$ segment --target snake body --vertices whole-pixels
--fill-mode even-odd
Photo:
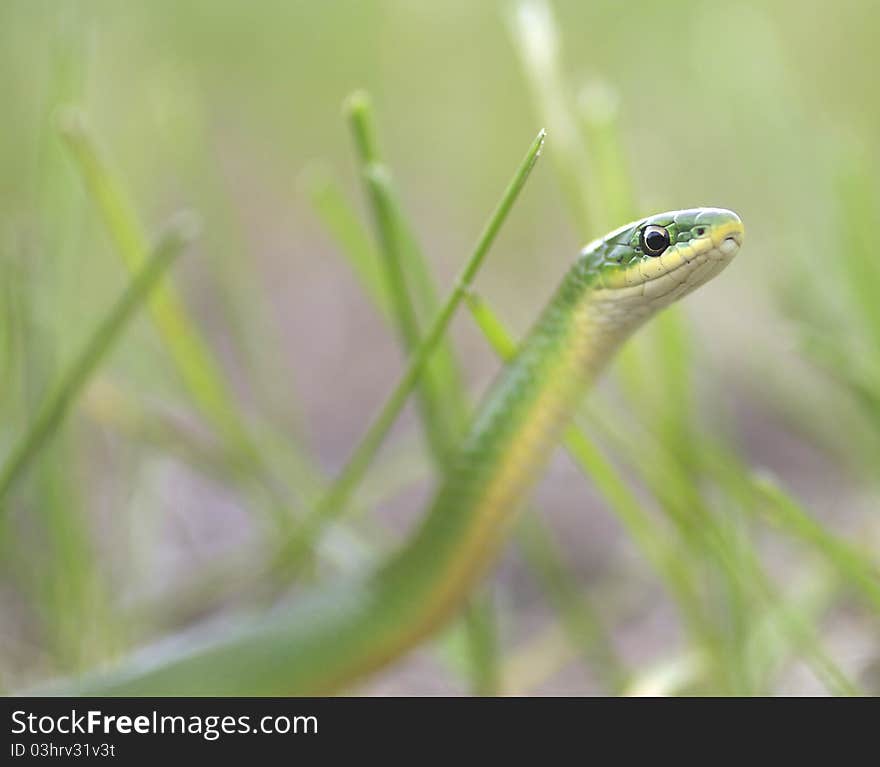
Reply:
[[[655,215],[626,225],[589,244],[575,262],[513,360],[505,368],[483,402],[420,527],[401,548],[367,576],[304,594],[293,608],[242,630],[233,630],[220,643],[194,645],[173,655],[145,653],[119,670],[83,681],[81,693],[131,695],[167,694],[258,695],[321,694],[336,691],[393,660],[451,617],[491,562],[520,506],[537,478],[585,390],[624,341],[651,316],[715,276],[730,262],[742,243],[743,224],[733,212],[716,208],[698,208]]]

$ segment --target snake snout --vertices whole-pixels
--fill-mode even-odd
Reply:
[[[727,234],[724,239],[724,242],[731,241],[738,247],[742,245],[743,235],[743,231],[737,231],[732,233]]]
[[[727,232],[718,247],[721,252],[728,256],[732,255],[741,247],[743,239],[743,231],[741,227],[728,232]]]
[[[708,223],[711,240],[714,246],[726,256],[733,255],[743,243],[744,228],[741,220],[738,215],[726,209],[705,209],[697,218],[697,223]]]

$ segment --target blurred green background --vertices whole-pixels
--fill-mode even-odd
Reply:
[[[529,142],[542,125],[549,129],[546,151],[477,280],[478,290],[518,335],[524,332],[583,243],[622,223],[609,196],[632,197],[632,215],[702,205],[730,207],[746,222],[746,246],[728,271],[629,349],[588,406],[583,421],[652,525],[689,588],[678,594],[603,493],[560,453],[535,498],[542,529],[518,536],[480,597],[492,603],[487,645],[477,661],[461,624],[358,690],[415,694],[468,692],[484,666],[493,667],[491,691],[524,694],[622,692],[780,693],[877,692],[880,522],[880,267],[877,262],[880,4],[868,2],[566,2],[517,4],[488,2],[64,2],[5,0],[0,11],[0,92],[5,93],[0,158],[0,443],[4,456],[22,439],[42,401],[127,283],[127,272],[57,126],[73,104],[152,237],[181,208],[198,212],[202,234],[170,274],[230,391],[237,423],[247,424],[261,458],[241,465],[186,384],[148,314],[141,312],[73,404],[68,418],[4,499],[0,525],[0,682],[7,691],[86,669],[185,627],[222,633],[226,618],[297,594],[259,571],[280,505],[294,520],[344,462],[402,371],[402,352],[313,201],[329,188],[346,199],[365,228],[370,226],[342,104],[356,87],[371,94],[379,145],[441,295],[445,295]],[[407,411],[358,494],[359,512],[337,527],[316,553],[316,579],[359,567],[401,538],[422,509],[433,481],[413,412]],[[452,338],[474,403],[500,365],[464,311],[453,323]]]

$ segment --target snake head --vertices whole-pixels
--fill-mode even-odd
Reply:
[[[738,251],[742,243],[744,231],[741,219],[731,211],[718,208],[696,208],[657,214],[626,225],[588,246],[583,253],[584,267],[598,276],[600,287],[618,300],[625,298],[647,305],[655,309],[669,304],[703,284],[722,271]]]

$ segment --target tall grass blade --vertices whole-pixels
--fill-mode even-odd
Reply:
[[[430,317],[435,316],[439,309],[436,293],[424,258],[415,243],[415,239],[397,201],[389,170],[381,158],[376,140],[372,109],[368,96],[360,91],[351,95],[346,102],[346,111],[361,165],[361,173],[367,192],[379,241],[384,286],[391,308],[391,315],[406,355],[412,354],[421,339],[419,312]],[[460,437],[465,425],[466,400],[451,345],[444,335],[417,383],[417,393],[427,440],[436,464],[441,469]]]
[[[225,381],[219,365],[170,281],[161,278],[149,300],[150,315],[190,396],[222,439],[229,444],[244,465],[251,467],[255,474],[262,477],[264,465]],[[123,186],[103,157],[80,112],[69,107],[61,116],[60,127],[77,167],[116,248],[128,269],[133,272],[143,264],[149,251],[147,235]],[[268,481],[265,487],[271,495],[276,523],[284,527],[287,515],[277,498],[277,487]]]
[[[148,298],[169,265],[195,235],[192,221],[188,219],[174,223],[161,238],[151,255],[77,355],[61,375],[59,381],[38,412],[29,429],[13,449],[0,470],[0,513],[8,507],[3,503],[13,485],[57,430],[89,379],[117,340],[137,310]]]
[[[292,561],[311,550],[314,539],[327,524],[342,513],[416,384],[424,367],[445,332],[484,260],[502,225],[525,184],[543,146],[545,133],[542,129],[532,143],[486,226],[447,299],[410,358],[402,377],[333,484],[316,508],[307,517],[282,556],[283,560]]]
[[[587,241],[597,232],[591,213],[593,202],[589,197],[584,182],[589,176],[587,158],[580,138],[578,125],[569,108],[572,97],[563,78],[558,28],[551,6],[544,0],[526,0],[517,4],[508,18],[510,31],[539,113],[553,138],[551,159],[560,181],[571,216],[581,238]]]

